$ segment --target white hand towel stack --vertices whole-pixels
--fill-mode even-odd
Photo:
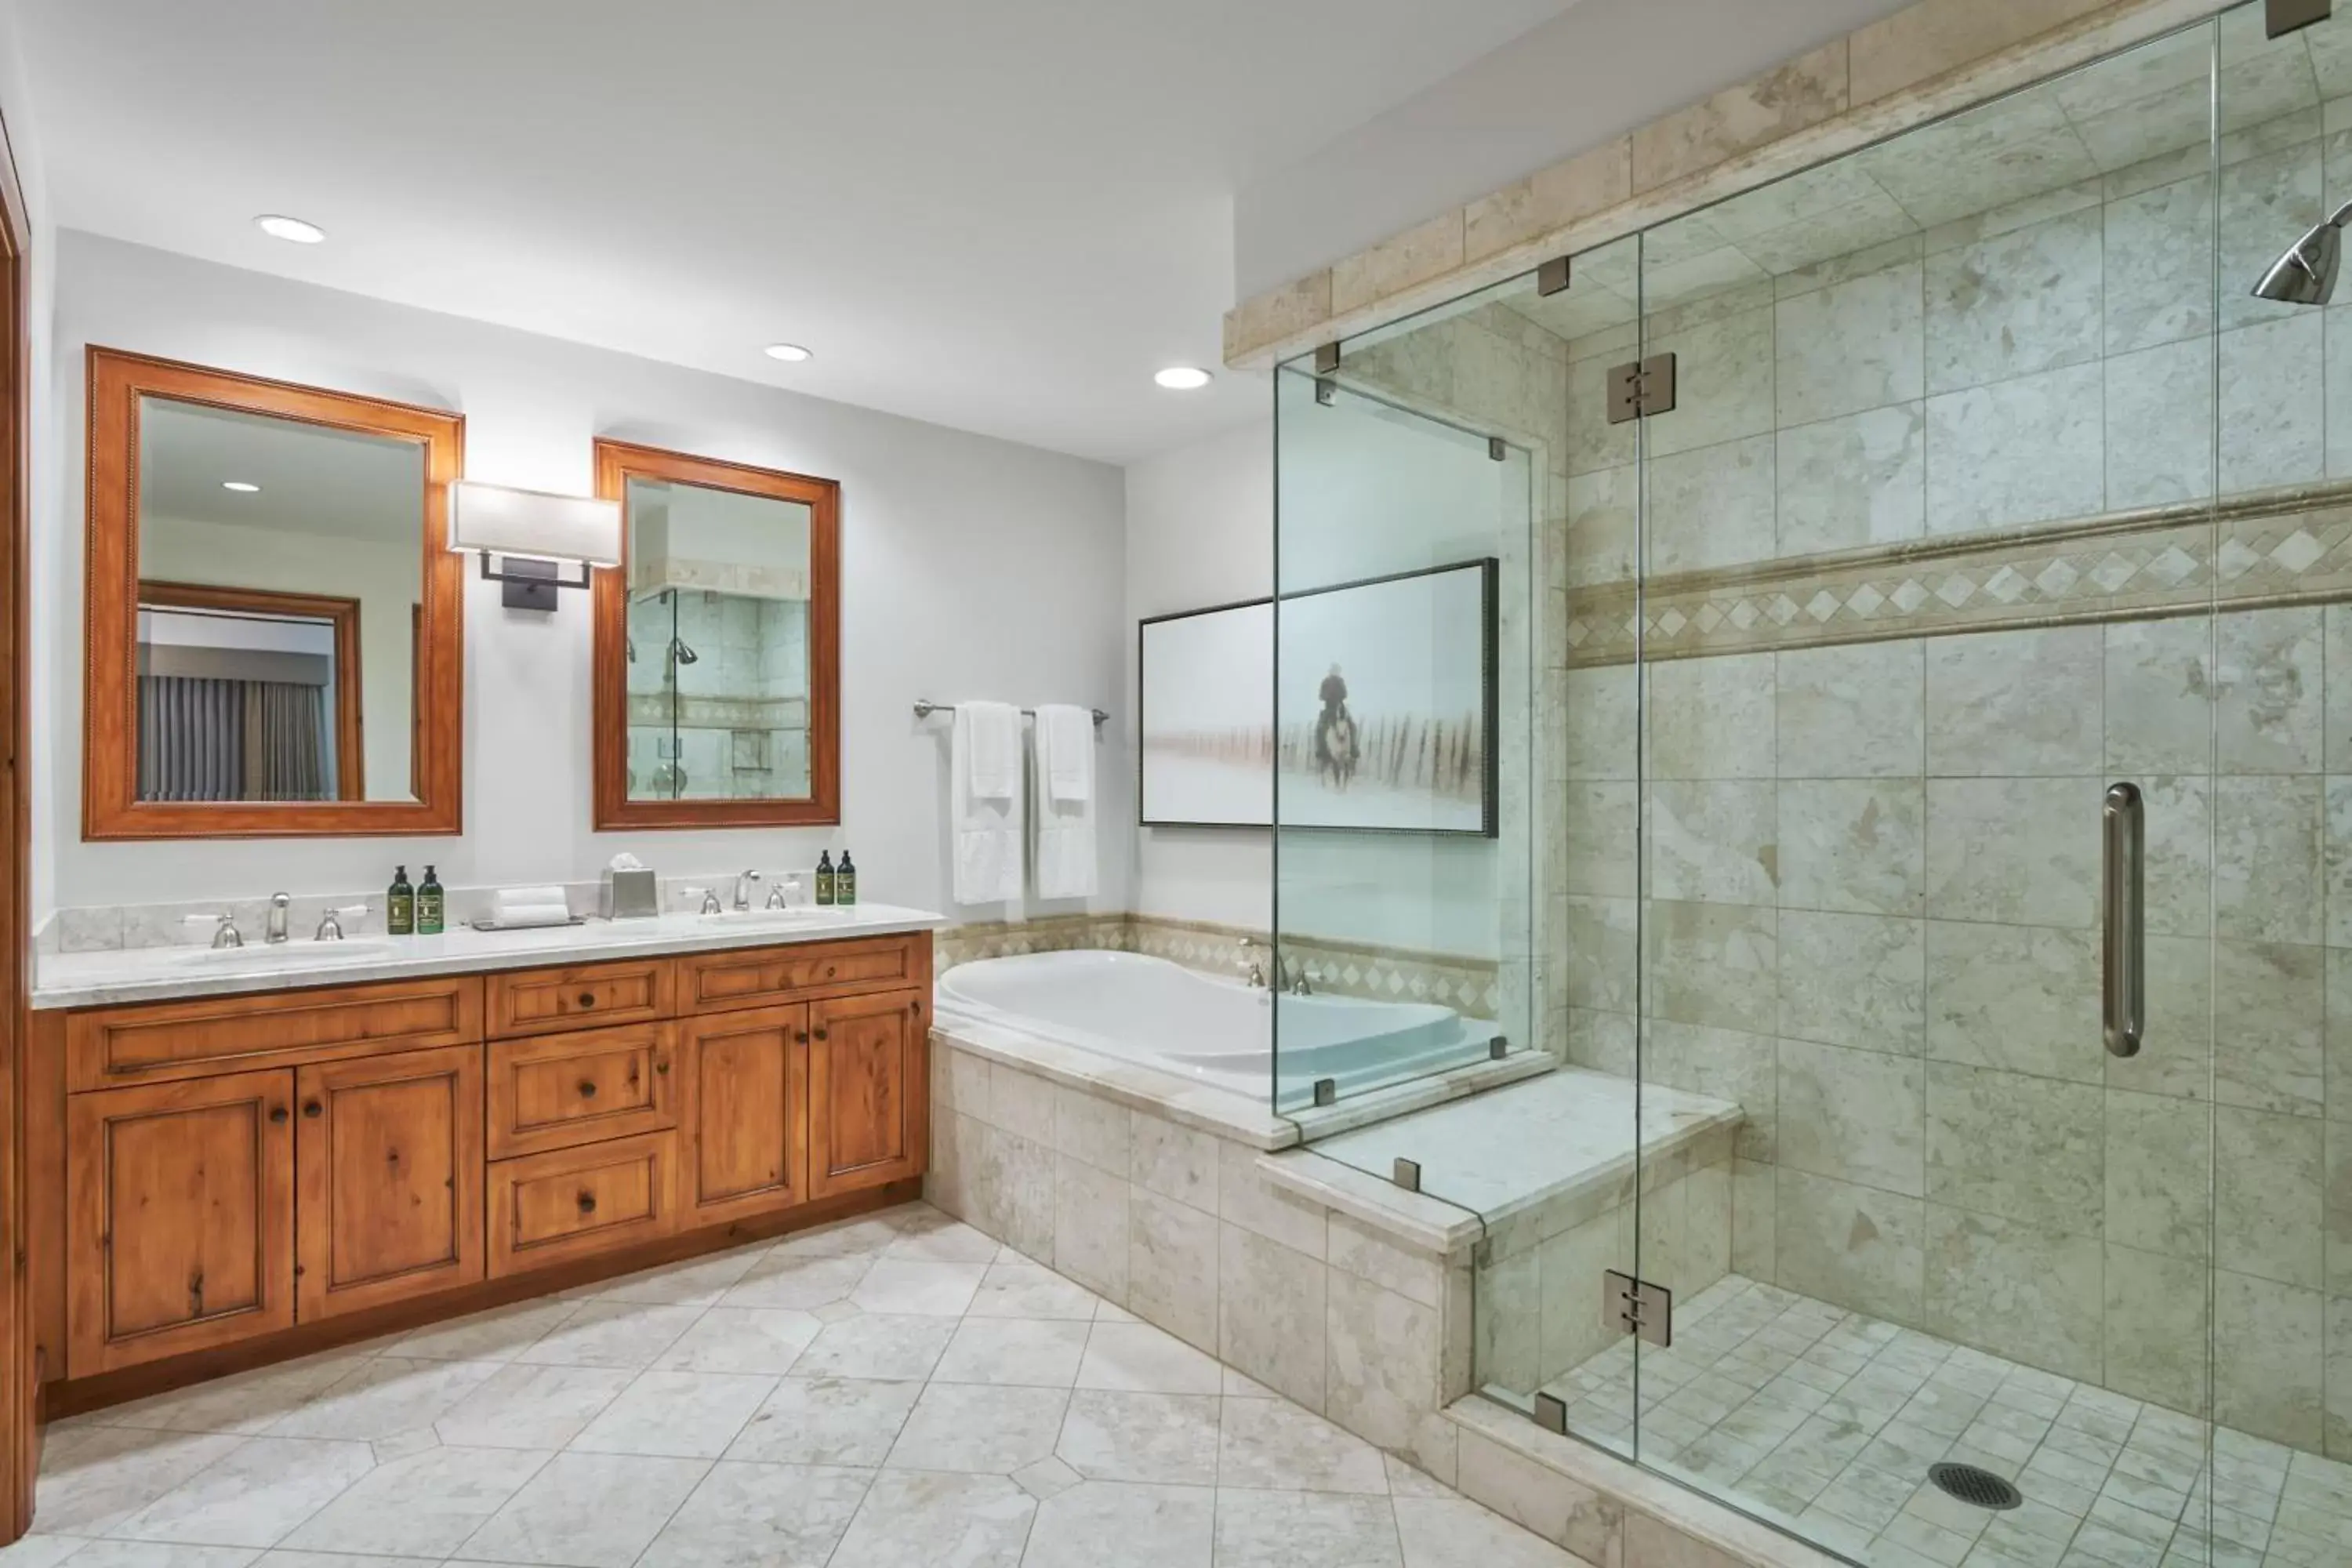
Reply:
[[[563,887],[557,885],[499,889],[496,892],[493,921],[499,928],[520,928],[567,924],[571,917]]]
[[[1019,900],[1024,891],[1024,792],[1022,779],[1021,715],[1018,709],[1003,703],[966,701],[957,705],[952,733],[950,764],[950,828],[954,847],[953,895],[960,905]]]
[[[1034,740],[1038,800],[1034,854],[1038,893],[1044,899],[1081,899],[1092,897],[1097,889],[1094,729],[1091,710],[1067,705],[1045,705],[1037,709]]]

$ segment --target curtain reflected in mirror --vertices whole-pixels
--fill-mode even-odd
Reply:
[[[137,800],[157,802],[411,801],[416,797],[416,626],[422,593],[421,542],[425,486],[424,452],[417,442],[150,395],[140,399],[135,741]]]

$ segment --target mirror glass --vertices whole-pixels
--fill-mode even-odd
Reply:
[[[632,475],[627,480],[627,792],[630,800],[804,800],[810,797],[811,508],[802,502]]]
[[[426,462],[424,443],[145,395],[139,400],[136,797],[145,801],[412,801],[419,798],[416,684],[421,651]]]

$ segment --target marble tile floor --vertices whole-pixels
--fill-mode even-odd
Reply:
[[[1639,1350],[1640,1458],[1644,1462],[1873,1568],[2338,1568],[2352,1563],[2352,1468],[1734,1275],[1675,1306],[1674,1347]],[[1624,1452],[1633,1436],[1634,1342],[1624,1340],[1549,1386],[1569,1406],[1570,1429]],[[1990,1511],[1954,1501],[1925,1480],[1928,1465],[1943,1459],[1976,1464],[2015,1482],[2026,1500],[2014,1510]]]
[[[474,1563],[564,1568],[1574,1568],[1577,1560],[934,1208],[920,1204],[78,1417],[51,1426],[39,1478],[35,1532],[0,1554],[5,1568],[426,1568]]]

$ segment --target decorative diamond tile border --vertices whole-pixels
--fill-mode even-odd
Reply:
[[[1236,975],[1244,937],[1272,946],[1269,932],[1237,926],[1125,914],[1051,917],[1029,922],[981,922],[943,929],[935,940],[939,970],[978,960],[1038,952],[1083,950],[1126,951],[1158,957],[1201,972],[1228,978]],[[1318,994],[1373,1000],[1434,1004],[1476,1016],[1494,1018],[1501,1003],[1498,962],[1305,937],[1286,937],[1278,949],[1286,974],[1303,967]]]
[[[1567,665],[1576,668],[1758,650],[2196,613],[2213,602],[2229,610],[2352,599],[2352,485],[2334,484],[2269,489],[2216,505],[2197,503],[2110,514],[2031,529],[1835,552],[1652,579],[1639,592],[1630,581],[1577,589],[1568,594]]]

